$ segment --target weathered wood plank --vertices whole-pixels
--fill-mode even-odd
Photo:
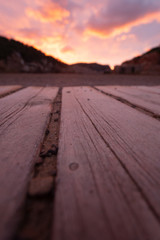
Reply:
[[[122,87],[116,86],[118,87],[96,87],[99,89],[105,92],[121,98],[124,99],[133,104],[136,106],[140,107],[143,109],[149,110],[151,112],[160,116],[160,96],[152,93],[150,92],[146,92],[142,90],[137,88],[126,87]]]
[[[23,87],[19,85],[11,85],[9,86],[0,86],[0,97],[1,97],[9,93],[11,93]]]
[[[159,187],[160,179],[160,167],[159,163],[160,153],[159,149],[160,143],[159,135],[160,131],[159,122],[99,92],[87,87],[79,88],[67,88],[63,89],[62,106],[61,125],[58,160],[58,175],[54,209],[53,240],[86,240],[90,239],[95,240],[117,240],[121,239],[126,240],[136,240],[153,239],[158,240],[160,237],[160,229],[157,215],[160,214],[160,191]]]
[[[160,86],[153,86],[155,87],[147,86],[138,86],[135,88],[138,88],[147,92],[156,94],[160,95]]]
[[[39,150],[49,118],[51,110],[51,104],[57,93],[58,88],[50,88],[30,87],[1,99],[0,100],[1,109],[0,110],[0,140],[1,144],[0,159],[0,231],[0,239],[5,240],[12,239],[11,235],[17,223],[18,212],[25,197],[27,184],[30,177],[30,172],[34,163],[35,157]]]

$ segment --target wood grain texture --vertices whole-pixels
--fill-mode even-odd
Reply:
[[[38,152],[45,133],[51,110],[51,104],[57,93],[58,88],[51,88],[29,87],[29,88],[22,90],[0,99],[0,103],[1,107],[0,112],[0,140],[1,144],[0,159],[0,231],[0,240],[6,240],[11,239],[12,234],[16,226],[19,215],[18,214],[24,199],[26,193],[26,189],[36,155]]]
[[[138,88],[145,91],[153,94],[157,94],[160,95],[160,86],[149,87],[145,86],[139,86],[134,88]]]
[[[160,95],[157,95],[151,92],[145,91],[139,88],[127,87],[122,87],[118,86],[116,87],[96,87],[99,89],[105,92],[121,98],[128,101],[136,106],[140,107],[140,108],[148,110],[159,116],[160,116]]]
[[[83,87],[75,88],[67,88],[63,89],[62,106],[61,125],[58,160],[58,175],[54,209],[53,240],[100,240],[145,240],[156,240],[160,239],[160,228],[159,224],[160,206],[160,166],[159,162],[160,156],[160,140],[159,136],[160,132],[160,126],[158,121],[150,117],[91,88]]]
[[[23,87],[19,85],[11,85],[9,86],[0,86],[0,97],[1,97],[9,93],[11,93]]]

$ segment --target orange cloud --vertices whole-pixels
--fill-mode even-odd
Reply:
[[[110,37],[115,36],[122,33],[123,32],[127,33],[128,32],[129,32],[132,27],[137,26],[141,24],[146,24],[151,22],[155,20],[159,22],[160,22],[160,11],[157,12],[149,13],[144,16],[130,22],[123,24],[121,24],[117,26],[112,26],[109,28],[105,27],[105,25],[100,27],[101,28],[97,28],[93,26],[91,26],[87,27],[85,31],[84,30],[84,35],[89,37],[90,36],[96,36],[102,39],[104,39]]]
[[[65,47],[61,49],[62,54],[63,53],[67,53],[74,52],[74,49],[73,48],[69,46],[65,46]]]
[[[37,9],[36,10],[31,8],[27,8],[26,11],[27,16],[35,19],[45,23],[52,22],[60,21],[64,21],[65,24],[67,20],[67,19],[70,15],[70,12],[64,8],[62,7],[57,3],[51,2],[47,2],[49,3],[46,3],[42,6]]]
[[[119,42],[127,40],[131,39],[129,40],[134,39],[137,37],[133,34],[126,34],[128,35],[125,34],[117,38],[118,43]]]

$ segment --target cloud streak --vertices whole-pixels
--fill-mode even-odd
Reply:
[[[37,20],[45,23],[52,22],[58,22],[56,21],[67,23],[66,21],[69,16],[70,16],[70,12],[57,3],[52,1],[46,1],[35,9],[29,8],[26,9],[26,12],[27,16],[33,18]]]
[[[157,19],[160,13],[160,2],[154,0],[152,1],[144,0],[138,1],[140,0],[117,0],[115,1],[107,1],[107,4],[97,12],[91,16],[89,20],[88,19],[87,27],[85,31],[85,32],[89,34],[94,35],[101,37],[106,37],[110,35],[115,34],[114,35],[123,31],[128,31],[134,26],[144,22],[149,22],[154,19]]]
[[[61,51],[63,53],[67,53],[74,52],[74,49],[73,48],[69,46],[66,46],[62,48]]]

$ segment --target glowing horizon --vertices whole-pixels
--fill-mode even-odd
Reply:
[[[35,0],[34,2],[30,0],[14,0],[14,2],[5,2],[0,0],[1,5],[0,14],[1,25],[0,28],[0,35],[20,41],[26,44],[31,45],[45,53],[69,64],[80,62],[96,62],[102,64],[108,64],[112,67],[143,53],[148,49],[160,45],[160,3],[156,0],[116,0],[116,2],[111,0],[102,0],[97,2],[96,0],[82,0],[79,4],[78,0]]]

